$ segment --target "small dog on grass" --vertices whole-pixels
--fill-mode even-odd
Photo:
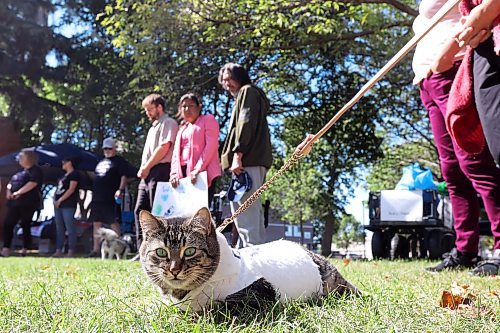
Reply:
[[[125,259],[130,251],[130,244],[125,240],[120,238],[120,237],[114,230],[105,228],[99,228],[98,232],[98,236],[101,241],[101,259],[113,259],[115,256],[117,260]]]

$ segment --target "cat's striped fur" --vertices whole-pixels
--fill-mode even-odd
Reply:
[[[145,211],[140,212],[140,220],[143,232],[143,242],[140,249],[140,257],[143,268],[153,283],[157,286],[164,297],[181,308],[197,311],[218,301],[231,303],[247,301],[245,295],[257,300],[282,301],[320,297],[332,292],[339,294],[360,294],[360,291],[344,279],[335,268],[325,258],[304,249],[298,244],[283,240],[237,250],[230,248],[224,236],[217,232],[213,223],[208,209],[204,208],[191,218],[174,218],[168,219],[156,217]]]

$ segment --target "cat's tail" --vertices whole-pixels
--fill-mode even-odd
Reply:
[[[357,297],[363,296],[363,294],[360,289],[359,289],[349,282],[333,267],[333,271],[331,275],[324,280],[324,288],[325,293],[333,293],[340,296],[359,296]]]
[[[323,291],[324,295],[332,293],[342,296],[345,295],[350,295],[361,296],[363,295],[361,291],[345,279],[331,263],[325,258],[311,251],[307,251],[309,255],[314,262],[318,267],[321,277],[323,284]]]

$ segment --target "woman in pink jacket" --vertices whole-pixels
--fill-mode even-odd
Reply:
[[[174,187],[178,187],[179,179],[186,177],[190,177],[192,184],[196,183],[198,174],[203,171],[207,171],[208,185],[209,186],[208,193],[209,205],[212,200],[215,188],[215,179],[221,175],[220,161],[218,156],[219,134],[219,125],[213,115],[200,115],[202,107],[200,100],[194,93],[189,93],[182,96],[178,105],[178,116],[182,119],[176,139],[174,147],[171,165],[170,181]]]

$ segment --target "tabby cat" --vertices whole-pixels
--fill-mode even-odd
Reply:
[[[217,232],[208,209],[202,208],[191,218],[167,218],[156,217],[146,211],[140,211],[140,220],[144,240],[140,248],[140,260],[143,268],[150,279],[159,289],[163,297],[183,310],[199,311],[215,302],[239,303],[250,299],[268,301],[317,298],[332,292],[339,294],[361,294],[359,290],[344,279],[339,273],[325,258],[304,249],[299,245],[290,241],[280,240],[265,244],[236,250],[231,248],[222,234]]]

